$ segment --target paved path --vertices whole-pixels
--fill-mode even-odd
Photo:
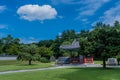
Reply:
[[[40,70],[38,71],[47,70],[51,70],[55,69],[66,68],[79,67],[84,67],[82,68],[87,67],[102,67],[102,65],[96,64],[82,64],[80,65],[63,65],[59,66],[61,65],[57,65],[54,67],[44,68],[34,69],[20,70],[8,71],[0,72],[0,75],[3,74],[15,73],[24,72],[36,71]],[[107,66],[109,67],[116,68],[120,68],[120,66]]]
[[[61,68],[65,68],[78,67],[100,67],[100,65],[90,65],[88,66],[84,64],[80,64],[82,65],[57,65],[54,67],[45,68],[33,69],[22,70],[18,70],[8,71],[0,72],[0,74],[5,74],[12,73],[25,72],[36,71],[41,70],[39,71],[44,70],[48,70]]]
[[[51,69],[65,68],[65,67],[50,67],[50,68],[40,68],[41,69],[13,70],[13,71],[4,71],[4,72],[0,72],[0,74],[8,74],[8,73],[30,72],[30,71],[37,71],[40,70],[41,71],[41,70],[51,70]],[[67,68],[67,67],[66,68]]]

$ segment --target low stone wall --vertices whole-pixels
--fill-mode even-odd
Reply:
[[[17,56],[12,57],[12,56],[8,57],[0,57],[0,60],[16,60],[17,58]]]

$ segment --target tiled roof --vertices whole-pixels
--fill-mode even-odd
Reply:
[[[72,50],[80,48],[79,41],[75,40],[71,43],[73,44],[63,45],[62,46],[61,44],[60,49],[68,50]]]

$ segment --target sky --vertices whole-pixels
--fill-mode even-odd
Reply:
[[[7,36],[9,34],[11,34],[14,38],[18,38],[22,41],[20,42],[26,43],[39,42],[37,41],[43,40],[56,39],[54,38],[65,30],[69,30],[73,29],[77,32],[79,32],[82,30],[92,30],[92,26],[93,26],[98,22],[102,22],[108,24],[113,25],[116,20],[120,21],[120,0],[0,0],[0,38]]]

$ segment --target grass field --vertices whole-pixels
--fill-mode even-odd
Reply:
[[[0,75],[0,80],[120,80],[120,69],[105,69],[107,70],[100,68],[72,68],[68,69],[58,69],[52,70],[38,71],[28,72],[20,73],[8,74]]]
[[[96,60],[95,59],[94,64],[102,64],[102,60]]]
[[[32,65],[28,65],[28,62],[24,61],[20,62],[22,61],[10,60],[3,60],[5,61],[0,61],[0,72],[3,71],[16,70],[29,69],[39,68],[43,68],[50,67],[54,65],[54,63],[44,63],[36,62],[32,62]],[[94,61],[95,64],[102,64],[102,61]]]
[[[15,70],[30,69],[39,68],[44,68],[53,66],[54,63],[45,63],[35,62],[31,62],[34,64],[30,65],[26,64],[29,62],[25,62],[24,60],[24,62],[13,60],[8,60],[10,61],[4,60],[6,61],[0,61],[0,71],[4,71]]]

